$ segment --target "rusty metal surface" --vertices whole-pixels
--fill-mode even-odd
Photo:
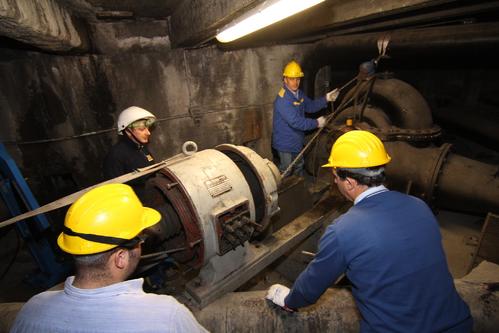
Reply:
[[[368,124],[362,124],[357,127],[372,132],[384,141],[397,141],[420,142],[430,142],[440,137],[442,129],[437,125],[432,125],[431,127],[424,129],[408,129],[400,128],[396,126],[391,126],[387,128],[382,129],[367,125]]]
[[[175,246],[186,245],[184,246],[190,249],[188,252],[190,257],[195,259],[192,267],[200,268],[204,261],[204,253],[202,238],[201,231],[198,225],[197,218],[193,205],[183,186],[179,182],[179,181],[171,171],[165,168],[161,170],[156,177],[150,180],[150,185],[160,190],[172,204],[176,211],[184,228],[185,234],[185,244],[175,244]]]
[[[450,145],[445,144],[440,147],[417,148],[402,142],[389,142],[384,144],[393,159],[386,167],[387,179],[394,188],[405,188],[408,182],[411,182],[409,194],[418,196],[429,203],[438,207],[461,211],[476,213],[483,213],[499,211],[499,185],[498,166],[477,161],[449,152]]]
[[[232,293],[226,295],[202,310],[194,313],[198,321],[210,331],[219,333],[232,332],[256,332],[260,333],[299,332],[358,332],[360,316],[350,291],[346,288],[330,288],[314,305],[301,309],[296,313],[289,313],[272,304],[264,299],[266,291],[260,291]],[[484,280],[480,277],[486,275],[492,266],[493,281],[499,281],[498,266],[490,263],[487,267],[480,266],[472,272],[475,276],[474,280],[460,279],[455,281],[456,288],[461,296],[470,308],[474,321],[474,333],[488,333],[496,332],[499,325],[499,291],[494,283],[490,283],[490,278]]]
[[[438,181],[438,191],[436,197],[436,203],[443,207],[452,207],[462,211],[486,213],[488,212],[499,213],[499,165],[489,164],[455,154],[450,153],[447,157]]]
[[[490,261],[496,264],[499,264],[499,215],[488,213],[482,228],[479,241],[470,264],[470,269],[475,266],[483,260]]]
[[[296,332],[358,332],[360,317],[349,289],[344,288],[336,288],[327,290],[317,303],[292,314],[284,311],[264,299],[266,290],[247,292],[229,293],[201,310],[193,310],[194,315],[203,326],[214,333],[245,332],[265,333]],[[455,281],[456,288],[461,296],[470,308],[474,321],[474,333],[495,333],[499,324],[499,291],[496,286],[499,281],[499,266],[488,262],[483,262],[468,275]],[[24,303],[0,303],[0,332],[8,332],[18,312]]]
[[[210,331],[219,333],[232,332],[256,332],[260,333],[295,332],[358,332],[360,316],[357,311],[351,293],[345,289],[329,289],[315,305],[302,309],[295,313],[289,313],[272,304],[264,299],[266,291],[258,291],[228,294],[195,314],[199,322]]]
[[[350,291],[346,288],[331,288],[326,291],[316,304],[302,309],[295,313],[289,313],[272,304],[264,299],[266,291],[260,291],[233,293],[228,294],[195,314],[199,322],[211,331],[220,333],[231,332],[256,332],[260,333],[299,332],[358,332],[360,316]],[[499,281],[499,266],[485,261],[467,276],[455,281],[457,291],[470,308],[474,321],[473,332],[478,333],[488,333],[496,332],[499,325],[499,291],[496,286]]]
[[[0,303],[0,332],[9,332],[12,325],[13,324],[17,314],[25,303],[17,302],[16,303],[12,302],[13,303]]]
[[[434,202],[434,191],[444,159],[448,152],[450,145],[446,144],[441,147],[421,148],[417,148],[402,142],[385,142],[385,146],[392,159],[391,163],[386,166],[387,181],[399,188],[400,185],[405,188],[408,181],[411,183],[409,193],[417,196],[429,203]]]

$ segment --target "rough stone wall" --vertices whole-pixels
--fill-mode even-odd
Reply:
[[[92,56],[76,57],[55,56],[33,53],[11,52],[12,60],[0,63],[1,80],[0,85],[3,96],[1,106],[3,117],[9,124],[3,124],[8,130],[9,137],[2,137],[2,141],[7,141],[7,147],[20,167],[40,202],[48,201],[94,182],[99,178],[98,161],[102,159],[103,151],[111,144],[111,134],[97,135],[71,139],[70,137],[86,133],[108,129],[114,126],[114,102],[98,59]],[[19,145],[10,143],[19,141]],[[40,142],[30,144],[33,140]]]
[[[35,1],[29,0],[0,0],[0,29],[4,35],[36,46],[54,51],[65,51],[82,46],[82,41],[73,23],[69,13],[54,0],[39,0]]]
[[[193,50],[171,50],[163,44],[158,49],[149,45],[138,52],[128,49],[108,54],[73,56],[52,55],[21,51],[2,51],[3,59],[0,63],[0,90],[3,128],[1,140],[7,142],[7,147],[18,163],[39,201],[45,203],[102,180],[101,167],[104,156],[118,136],[113,128],[119,112],[128,106],[135,105],[148,109],[160,119],[150,146],[158,161],[180,152],[182,143],[188,140],[196,141],[200,149],[210,148],[221,143],[245,144],[266,157],[271,158],[270,141],[273,100],[281,84],[281,70],[291,54],[297,54],[293,47],[275,47],[226,52],[210,47]]]

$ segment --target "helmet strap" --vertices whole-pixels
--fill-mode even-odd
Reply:
[[[74,231],[67,226],[63,226],[63,233],[69,236],[73,236],[82,238],[82,239],[98,243],[113,245],[120,246],[118,247],[132,248],[143,240],[137,236],[131,239],[127,239],[109,236],[105,236],[92,234],[80,233]]]

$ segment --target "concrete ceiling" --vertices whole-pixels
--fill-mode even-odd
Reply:
[[[77,49],[85,52],[85,32],[79,23],[84,22],[83,26],[113,21],[131,21],[163,20],[167,22],[169,38],[173,47],[197,47],[218,42],[213,38],[219,30],[232,21],[263,2],[263,0],[70,0],[48,0],[40,3],[27,0],[10,1],[0,0],[0,35],[48,51],[62,52]],[[354,0],[327,0],[313,8],[232,43],[219,46],[227,48],[253,47],[262,45],[311,41],[334,35],[401,29],[409,27],[434,26],[475,22],[496,21],[499,13],[499,1],[417,0],[380,0],[376,1]]]
[[[114,17],[111,15],[115,14],[118,18],[121,12],[123,16],[128,12],[132,17],[139,18],[148,18],[163,19],[169,17],[174,12],[175,8],[181,4],[184,0],[87,0],[87,2],[94,8],[97,15],[101,17]]]

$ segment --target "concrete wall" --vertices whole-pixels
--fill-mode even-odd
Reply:
[[[128,106],[139,105],[158,115],[159,121],[151,147],[157,159],[163,159],[179,152],[181,144],[187,140],[195,140],[201,149],[209,148],[221,143],[245,144],[266,157],[270,157],[272,102],[281,84],[282,67],[292,58],[302,62],[306,75],[301,85],[309,92],[324,92],[324,83],[311,80],[320,68],[330,66],[333,75],[321,75],[330,88],[340,86],[357,74],[357,64],[376,56],[376,34],[334,37],[312,44],[277,46],[225,51],[213,46],[191,49],[171,49],[168,24],[165,20],[104,22],[89,26],[92,43],[91,52],[79,55],[58,55],[18,49],[0,49],[0,127],[0,140],[8,142],[7,147],[19,165],[40,202],[45,203],[100,181],[102,160],[117,136],[113,128],[119,112]],[[457,45],[450,48],[447,42],[450,31],[446,28],[429,30],[422,36],[417,32],[401,32],[393,35],[390,51],[391,59],[384,60],[382,68],[395,73],[424,93],[434,111],[442,105],[441,91],[450,91],[444,114],[455,119],[455,106],[462,104],[458,96],[467,96],[468,109],[487,103],[487,115],[491,120],[497,116],[497,66],[494,59],[497,52],[482,53],[479,62],[474,59],[475,49],[467,47],[470,42],[479,51],[495,43],[493,37],[489,44],[476,37],[488,30],[493,35],[499,26],[493,25],[480,28],[461,28]],[[433,38],[432,48],[425,47],[425,36]],[[483,118],[478,118],[478,129],[483,132]],[[461,55],[458,59],[448,62],[450,54]],[[41,142],[34,144],[26,144],[31,141]]]
[[[7,142],[7,147],[18,163],[39,201],[45,203],[102,180],[101,169],[102,161],[109,148],[118,136],[113,128],[120,110],[132,105],[142,106],[152,112],[160,119],[151,146],[157,160],[164,159],[180,151],[182,143],[189,139],[197,142],[200,149],[209,148],[222,143],[245,144],[267,157],[271,157],[270,146],[272,107],[273,100],[281,85],[281,72],[284,64],[297,53],[294,47],[271,47],[224,52],[212,47],[190,50],[170,49],[167,36],[156,36],[152,33],[145,37],[137,38],[122,24],[110,25],[94,27],[94,34],[101,42],[92,47],[100,54],[78,55],[58,55],[16,50],[2,50],[0,65],[0,100],[2,129],[1,140]],[[132,25],[143,29],[146,25]],[[160,29],[163,23],[156,23]]]

